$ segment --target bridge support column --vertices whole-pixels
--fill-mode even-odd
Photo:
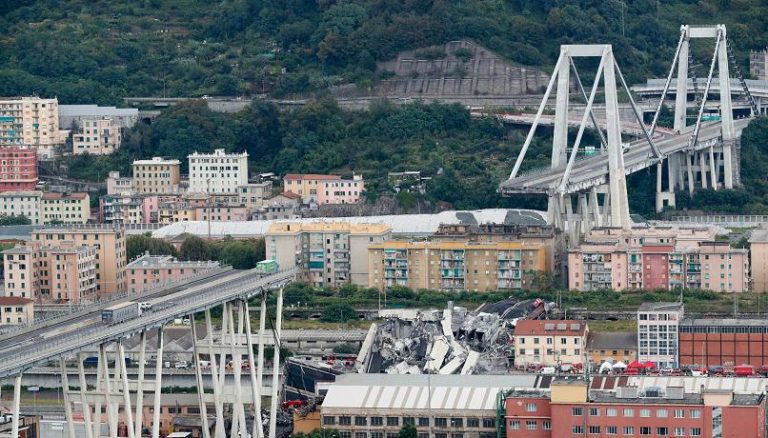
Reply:
[[[12,420],[11,435],[13,438],[17,438],[19,435],[20,409],[21,387],[22,373],[20,373],[14,377],[14,390],[13,397]]]
[[[673,129],[679,133],[686,127],[687,97],[688,65],[689,61],[689,43],[688,26],[681,26],[681,31],[684,35],[680,45],[680,51],[678,59],[678,74],[676,88],[676,96],[674,116]]]
[[[277,417],[278,405],[278,392],[280,385],[279,373],[280,367],[280,343],[282,328],[283,294],[283,286],[278,289],[276,312],[276,319],[274,337],[273,376],[271,390],[271,400],[269,428],[269,438],[276,438]]]

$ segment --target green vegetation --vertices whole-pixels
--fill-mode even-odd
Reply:
[[[273,91],[277,95],[301,93],[343,83],[371,84],[377,62],[393,58],[399,52],[463,38],[473,39],[513,61],[536,66],[552,65],[563,43],[612,43],[622,67],[633,82],[650,74],[663,76],[672,57],[680,24],[726,23],[733,44],[744,61],[746,50],[765,48],[766,34],[762,18],[768,14],[768,6],[757,0],[643,0],[628,2],[595,0],[569,1],[508,1],[448,0],[431,2],[367,0],[351,1],[281,0],[225,0],[215,4],[197,0],[129,0],[117,2],[106,0],[21,0],[0,2],[0,95],[57,95],[62,103],[118,103],[123,96],[164,96],[239,95]],[[426,53],[434,57],[441,55],[427,48]]]
[[[237,240],[230,238],[214,241],[207,241],[193,235],[186,236],[181,246],[181,250],[177,252],[174,246],[166,240],[153,238],[148,234],[143,235],[129,236],[126,240],[128,259],[132,259],[147,252],[153,255],[171,255],[177,257],[181,260],[198,261],[205,261],[209,260],[218,261],[225,265],[230,265],[235,269],[251,269],[260,261],[265,259],[265,248],[263,239],[253,239]]]
[[[340,436],[339,432],[334,429],[330,429],[324,428],[322,429],[316,429],[307,434],[303,433],[295,433],[291,434],[291,437],[296,438],[339,438]]]
[[[398,438],[417,438],[418,436],[417,430],[414,425],[410,424],[406,424],[404,425],[403,425],[398,434]]]
[[[178,258],[178,253],[175,248],[171,243],[164,239],[152,238],[150,232],[142,235],[131,235],[126,238],[127,257],[129,261],[148,252],[150,255],[170,255]]]
[[[13,225],[27,225],[31,224],[31,220],[24,215],[15,216],[17,215],[10,215],[8,216],[4,215],[0,217],[0,226]]]

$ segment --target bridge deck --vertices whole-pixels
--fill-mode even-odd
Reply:
[[[503,182],[500,186],[501,192],[506,195],[529,193],[547,194],[552,192],[559,185],[566,166],[562,166],[555,168],[544,168],[521,173],[517,177]],[[608,159],[607,152],[592,156],[583,158],[575,163],[566,189],[566,193],[572,193],[608,182]],[[646,140],[642,139],[631,142],[629,150],[624,152],[625,173],[630,174],[646,168],[655,163],[651,158],[651,150]],[[688,127],[682,134],[668,134],[654,140],[663,156],[684,150],[687,146],[692,128]],[[720,137],[720,123],[715,121],[702,123],[697,144],[698,149],[706,148]],[[751,119],[739,119],[734,122],[737,137],[747,125]]]

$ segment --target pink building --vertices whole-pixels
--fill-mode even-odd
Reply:
[[[714,242],[714,233],[703,229],[683,228],[676,230],[670,228],[656,229],[643,228],[624,233],[614,229],[598,229],[592,232],[580,246],[569,251],[568,258],[568,272],[569,288],[584,291],[610,288],[615,290],[634,289],[647,289],[701,288],[725,292],[743,292],[749,290],[749,263],[747,250],[730,247],[728,242]]]
[[[364,189],[364,181],[361,175],[354,175],[352,180],[337,180],[323,181],[320,189],[318,193],[317,203],[321,205],[328,204],[351,204],[359,201]]]
[[[220,267],[219,262],[209,261],[179,261],[175,257],[163,255],[158,256],[154,256],[147,253],[135,259],[127,265],[126,269],[127,275],[127,288],[130,293],[139,293],[157,286],[195,276]]]
[[[5,146],[0,149],[0,192],[15,191],[31,191],[35,190],[38,182],[38,169],[37,150],[35,147],[23,146]]]
[[[30,241],[24,246],[18,246],[3,252],[5,275],[5,296],[39,299],[46,302],[65,302],[78,303],[85,299],[95,298],[97,289],[96,272],[97,248],[93,246],[78,246],[72,241],[62,241],[57,245],[44,245],[38,241]]]

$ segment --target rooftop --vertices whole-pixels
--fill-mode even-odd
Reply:
[[[637,349],[637,332],[591,332],[588,341],[588,348],[594,350],[612,350]]]
[[[7,191],[0,193],[0,197],[41,197],[44,193],[40,191]]]
[[[59,116],[70,117],[94,117],[105,116],[138,117],[139,110],[135,108],[117,108],[113,106],[83,105],[59,105]]]
[[[480,242],[464,240],[450,241],[446,240],[442,241],[415,241],[392,240],[369,245],[369,249],[393,249],[406,248],[417,249],[421,248],[438,249],[469,249],[492,250],[496,249],[501,250],[515,250],[528,249],[532,250],[542,248],[543,246],[535,243],[533,244],[522,241],[508,241],[486,242]]]
[[[198,267],[205,268],[215,268],[220,266],[220,263],[216,261],[181,261],[172,256],[166,255],[151,255],[147,253],[131,261],[126,267],[127,269],[148,267],[181,268],[187,267],[194,268]]]
[[[199,153],[196,151],[188,155],[188,158],[193,158],[216,157],[234,157],[238,158],[243,157],[248,157],[248,152],[236,153],[237,152],[227,153],[224,149],[220,149],[216,149],[211,153]]]
[[[159,164],[170,165],[180,165],[180,161],[175,159],[166,159],[162,157],[152,157],[151,159],[137,160],[133,161],[133,165],[155,165]]]
[[[683,304],[678,302],[659,302],[653,303],[645,302],[640,305],[638,311],[643,312],[651,311],[655,312],[666,311],[683,311]]]
[[[763,228],[760,228],[752,230],[749,240],[750,243],[768,243],[768,229]]]
[[[583,336],[586,332],[588,328],[586,322],[573,320],[519,320],[515,327],[514,336],[548,335],[577,336]]]
[[[390,227],[384,224],[351,224],[342,222],[330,223],[313,223],[291,222],[284,222],[280,223],[275,223],[270,226],[267,232],[269,234],[294,234],[302,232],[347,232],[351,234],[379,234],[391,231]]]
[[[45,200],[66,199],[88,199],[88,194],[84,192],[76,192],[67,194],[54,192],[44,192],[41,198]]]
[[[286,174],[283,178],[283,180],[339,180],[342,178],[337,175],[313,174]]]
[[[0,297],[0,306],[5,305],[25,305],[34,303],[33,299],[18,297]]]
[[[688,318],[680,321],[680,325],[706,327],[714,326],[723,327],[728,327],[732,326],[736,327],[741,326],[760,327],[764,327],[768,326],[768,320],[764,319],[736,319],[732,318],[726,319],[704,318],[700,319],[694,319]]]
[[[605,391],[590,391],[590,400],[597,403],[621,404],[658,405],[704,405],[704,393],[684,393],[682,398],[656,397],[641,396],[629,398],[619,398],[615,392]],[[732,399],[730,405],[747,406],[751,406],[760,404],[764,398],[764,394],[734,394]]]

